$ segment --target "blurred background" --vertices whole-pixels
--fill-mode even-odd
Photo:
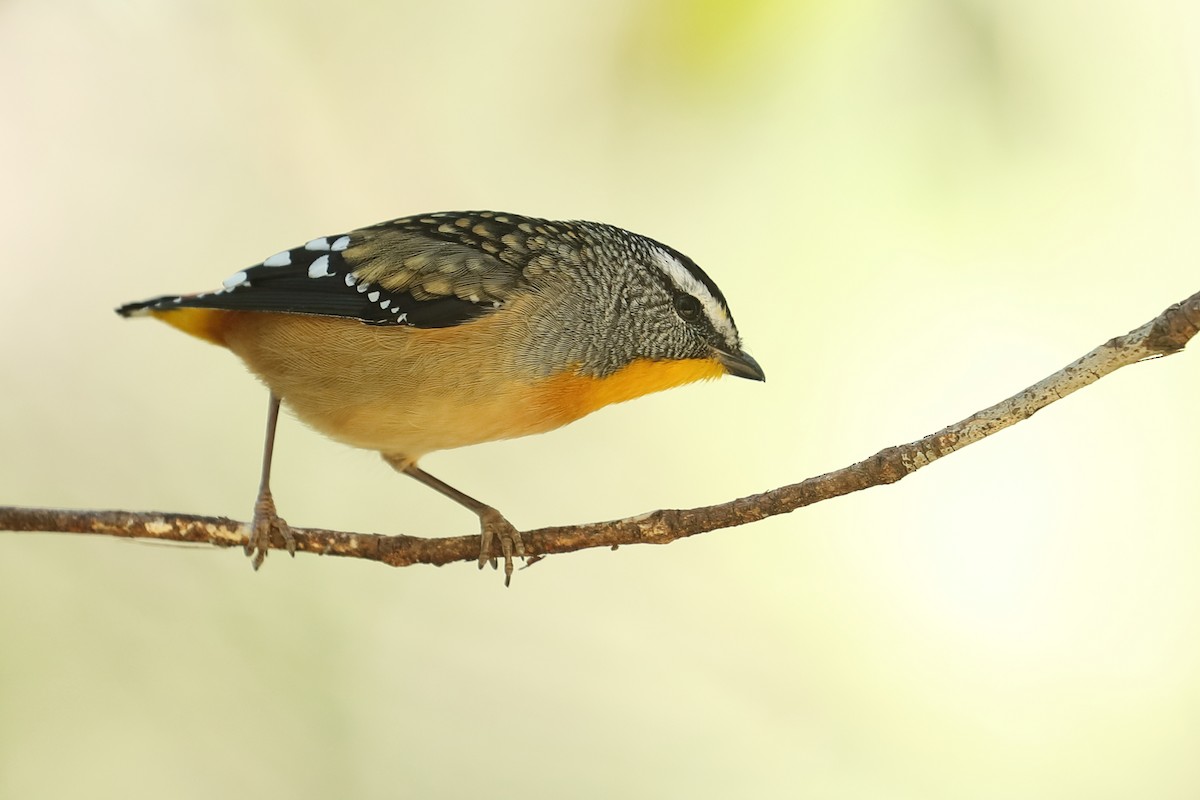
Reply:
[[[111,308],[161,293],[206,290],[234,271],[311,238],[414,212],[481,208],[609,222],[661,239],[696,259],[720,284],[769,383],[721,380],[609,408],[556,434],[431,455],[422,465],[530,528],[712,503],[796,481],[919,437],[1007,396],[1200,289],[1200,6],[1183,0],[665,0],[496,3],[0,0],[0,239],[5,244],[0,320],[0,503],[251,515],[267,395],[231,355],[149,321],[120,321]],[[256,575],[239,552],[48,534],[0,534],[0,797],[456,797],[1193,798],[1200,794],[1200,540],[1197,522],[1200,352],[1124,369],[1024,423],[892,486],[672,545],[555,556],[517,574],[512,588],[466,564],[393,570],[373,563],[274,554]],[[362,453],[324,440],[289,418],[281,426],[273,487],[282,514],[295,525],[436,536],[474,532],[474,517]]]

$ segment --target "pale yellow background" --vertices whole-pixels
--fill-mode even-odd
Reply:
[[[1200,7],[1189,0],[951,0],[357,3],[6,0],[0,4],[0,503],[250,515],[266,395],[230,355],[147,321],[119,321],[112,307],[159,293],[198,291],[282,248],[391,217],[430,210],[483,208],[611,222],[662,239],[692,256],[718,280],[769,383],[722,380],[611,408],[557,434],[430,456],[424,465],[531,528],[713,502],[799,480],[930,432],[1026,385],[1200,288]],[[512,589],[467,565],[393,570],[375,564],[274,554],[259,575],[235,552],[45,534],[0,534],[0,798],[415,797],[1196,798],[1200,793],[1200,538],[1197,524],[1200,352],[1131,368],[900,484],[681,544],[557,556],[518,574]],[[437,536],[473,531],[471,515],[392,473],[374,456],[327,442],[288,419],[282,424],[274,486],[283,515],[295,524]]]

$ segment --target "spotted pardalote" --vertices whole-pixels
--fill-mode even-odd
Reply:
[[[340,234],[317,238],[233,274],[214,292],[160,297],[119,307],[122,316],[148,315],[236,353],[271,390],[261,484],[246,552],[260,565],[273,539],[294,551],[294,539],[274,507],[268,484],[274,432],[280,402],[312,428],[343,443],[380,452],[387,463],[473,510],[481,520],[480,566],[491,556],[495,539],[510,576],[513,556],[525,552],[519,534],[497,510],[447,485],[417,467],[418,459],[432,451],[553,430],[604,406],[682,384],[727,374],[762,381],[765,373],[746,352],[724,296],[707,274],[682,253],[656,241],[607,224],[553,221],[495,212],[441,212],[398,219]]]

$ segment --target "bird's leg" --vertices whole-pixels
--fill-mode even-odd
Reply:
[[[252,557],[252,566],[256,570],[261,566],[270,547],[273,532],[278,532],[282,538],[289,553],[294,557],[296,548],[296,542],[287,523],[277,515],[269,484],[276,428],[281,400],[272,393],[270,397],[260,483],[248,540],[244,548],[246,555]]]
[[[513,570],[513,556],[525,558],[525,547],[520,533],[494,508],[467,495],[417,467],[404,457],[383,454],[383,458],[395,469],[410,476],[474,512],[479,517],[481,528],[481,544],[478,564],[481,569],[488,560],[496,567],[496,559],[492,552],[493,539],[498,540],[504,561],[505,585],[509,586]]]

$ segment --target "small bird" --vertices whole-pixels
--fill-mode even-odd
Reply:
[[[294,556],[295,538],[277,512],[268,486],[275,431],[281,401],[304,423],[339,442],[379,452],[388,464],[468,508],[479,517],[481,528],[480,566],[495,559],[492,540],[497,540],[509,584],[514,557],[526,554],[519,532],[496,510],[418,468],[418,459],[433,451],[550,431],[612,403],[723,374],[764,381],[764,371],[744,349],[725,299],[718,287],[691,259],[655,240],[609,225],[584,221],[552,221],[487,210],[416,215],[309,241],[233,274],[214,292],[164,296],[118,307],[121,317],[150,315],[184,332],[233,351],[270,390],[261,480],[246,550],[256,570],[263,563],[275,532]]]

